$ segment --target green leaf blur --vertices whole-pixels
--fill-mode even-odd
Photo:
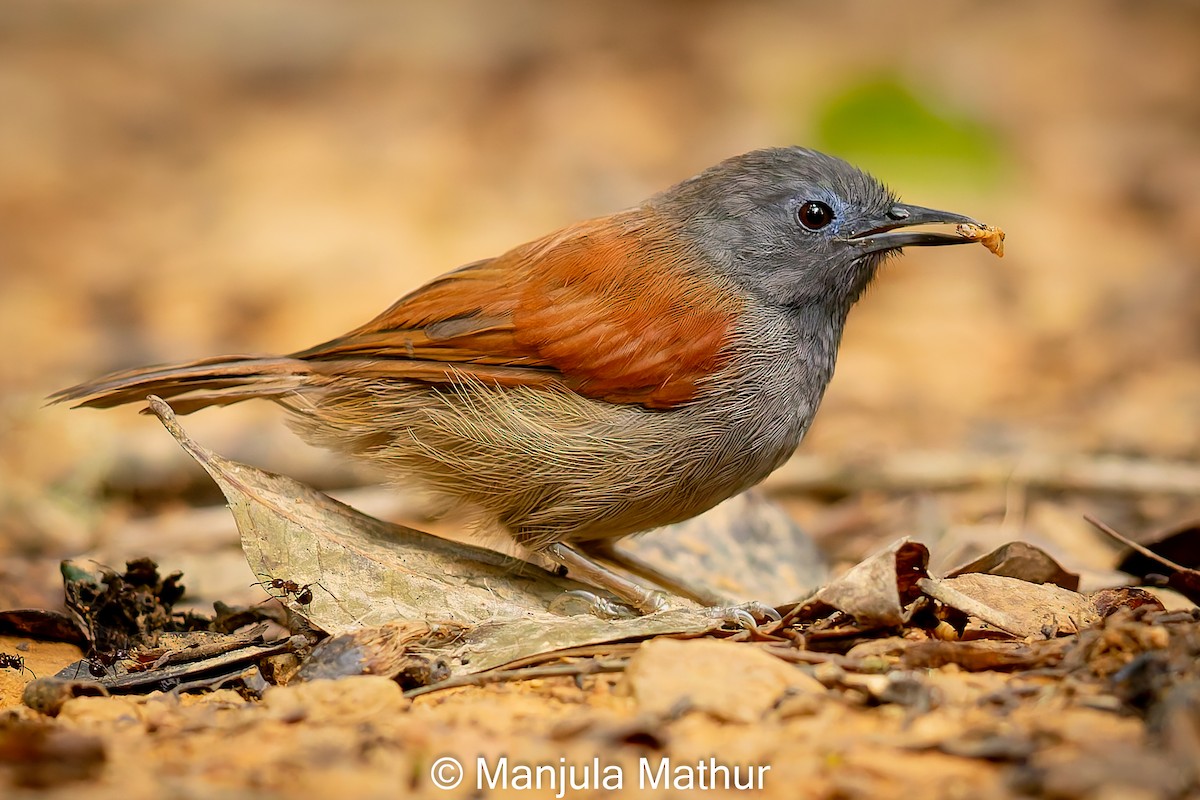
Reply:
[[[1003,171],[1004,155],[1000,136],[985,124],[970,117],[966,110],[936,104],[893,77],[883,77],[856,84],[831,97],[817,110],[814,121],[814,143],[817,148],[833,152],[875,173],[889,183],[905,186],[909,191],[925,186],[971,186],[977,189],[996,184]]]

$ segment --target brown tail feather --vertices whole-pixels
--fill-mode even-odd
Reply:
[[[301,360],[283,357],[234,356],[208,358],[178,365],[147,367],[115,373],[56,392],[47,399],[52,403],[77,401],[74,407],[106,408],[143,400],[152,393],[165,399],[180,398],[172,404],[177,413],[184,414],[212,405],[226,405],[253,398],[275,398],[283,396],[303,386],[312,372],[310,365]]]

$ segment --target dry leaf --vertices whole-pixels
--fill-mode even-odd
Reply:
[[[1017,541],[1007,543],[961,567],[949,572],[947,578],[969,573],[982,573],[1010,577],[1038,584],[1053,584],[1071,591],[1077,591],[1079,587],[1079,575],[1067,571],[1058,562],[1042,549],[1026,542]]]
[[[397,621],[392,623],[348,632],[325,639],[315,645],[292,679],[299,682],[363,675],[374,675],[395,679],[404,689],[428,685],[449,678],[449,672],[443,660],[428,654],[440,644],[456,638],[462,631],[461,627],[446,625],[431,626],[422,622]]]
[[[722,622],[706,609],[689,606],[634,619],[608,620],[588,615],[565,617],[548,612],[549,604],[568,590],[590,589],[546,571],[478,547],[443,540],[426,533],[374,519],[292,479],[226,460],[189,439],[166,402],[151,396],[150,408],[181,446],[209,473],[226,497],[241,534],[243,549],[252,569],[264,578],[290,582],[282,598],[293,611],[332,635],[399,621],[449,622],[467,627],[462,635],[444,646],[452,673],[477,672],[526,657],[577,646],[666,634],[697,634],[718,628]]]
[[[967,573],[957,577],[944,579],[924,578],[919,583],[921,590],[943,604],[959,610],[1000,630],[1022,638],[1029,637],[1047,638],[1074,633],[1097,622],[1101,617],[1087,597],[1051,584],[1035,584],[1010,577],[977,573]]]
[[[824,615],[825,610],[832,607],[852,616],[859,625],[865,628],[900,626],[904,621],[904,609],[915,596],[914,587],[919,579],[925,577],[929,554],[925,546],[904,538],[893,543],[858,564],[795,608],[788,616],[810,619]]]

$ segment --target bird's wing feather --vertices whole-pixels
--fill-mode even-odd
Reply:
[[[657,408],[669,408],[694,398],[702,379],[720,367],[732,323],[743,302],[733,289],[704,279],[694,265],[700,254],[680,248],[680,239],[663,220],[645,208],[578,224],[494,258],[473,263],[439,278],[401,299],[372,321],[332,341],[295,354],[319,372],[360,372],[442,383],[461,374],[505,386],[562,386],[590,397]]]

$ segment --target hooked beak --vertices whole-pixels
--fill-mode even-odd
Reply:
[[[968,224],[980,226],[979,222],[969,217],[949,212],[896,202],[883,218],[863,221],[858,227],[862,229],[852,231],[843,239],[849,244],[860,249],[863,254],[878,252],[912,246],[934,246],[972,243],[972,239],[960,235],[928,231],[916,231],[904,230],[916,226],[930,224]]]

